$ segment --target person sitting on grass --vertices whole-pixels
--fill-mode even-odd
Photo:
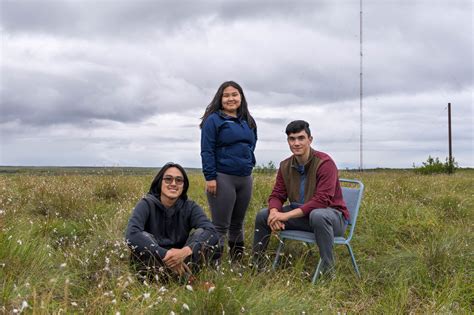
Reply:
[[[257,268],[261,268],[266,248],[272,231],[289,230],[301,230],[313,232],[321,256],[323,273],[331,271],[334,265],[333,250],[334,236],[343,236],[349,217],[349,213],[344,201],[338,175],[338,170],[335,163],[329,155],[311,148],[312,138],[308,122],[301,120],[297,120],[288,124],[286,128],[287,141],[293,155],[281,162],[273,190],[268,200],[268,208],[262,209],[256,216],[253,248],[254,258]],[[282,206],[288,200],[291,204]]]
[[[193,272],[198,271],[200,266],[216,258],[213,249],[217,247],[218,239],[216,230],[200,206],[186,196],[189,186],[188,176],[181,165],[169,162],[162,167],[152,182],[148,194],[138,202],[129,220],[126,232],[126,241],[131,250],[131,262],[136,268],[140,277],[146,280],[146,276],[166,280],[171,276],[187,280],[191,277]]]

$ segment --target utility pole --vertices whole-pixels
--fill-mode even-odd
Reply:
[[[362,45],[363,41],[362,34],[363,36],[362,19],[363,15],[362,6],[362,0],[360,0],[360,164],[359,169],[362,173],[363,169],[363,54]]]
[[[448,128],[449,146],[449,163],[450,165],[453,163],[452,152],[452,141],[451,124],[451,103],[448,103]]]

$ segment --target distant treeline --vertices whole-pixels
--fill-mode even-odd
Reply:
[[[72,174],[91,175],[143,175],[156,174],[160,168],[158,167],[86,167],[70,166],[66,167],[50,166],[0,166],[0,175],[15,174],[25,174],[48,175],[62,175],[60,174],[68,175]],[[371,169],[364,169],[364,172],[371,172],[404,171],[411,172],[415,170],[412,168],[375,168]],[[255,170],[256,173],[276,172],[276,169],[259,169],[258,166]],[[191,173],[196,172],[201,172],[201,168],[189,168],[185,167],[186,171]],[[359,172],[359,169],[352,169],[346,168],[339,171],[348,172]],[[474,170],[474,168],[459,168],[463,170]]]
[[[153,168],[155,167],[80,167],[74,166],[68,167],[46,166],[34,167],[36,166],[0,166],[0,174],[22,174],[59,175],[63,174],[68,175],[74,174],[89,175],[144,175],[153,174],[158,173],[159,167]],[[197,168],[185,168],[189,172],[200,172],[201,170]]]

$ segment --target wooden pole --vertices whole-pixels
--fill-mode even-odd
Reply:
[[[448,128],[449,146],[449,162],[450,164],[453,162],[452,155],[452,141],[451,124],[451,103],[448,103]]]

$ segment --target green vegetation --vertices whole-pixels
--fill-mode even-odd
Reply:
[[[131,173],[67,173],[17,172],[0,175],[0,314],[23,310],[28,313],[134,313],[182,314],[191,313],[228,314],[247,313],[251,314],[376,313],[472,313],[474,302],[473,271],[474,171],[460,169],[455,174],[424,176],[413,171],[341,172],[341,177],[360,179],[367,186],[355,235],[352,243],[363,279],[356,278],[344,247],[336,247],[337,267],[336,278],[311,286],[310,279],[319,255],[312,248],[297,242],[288,243],[282,263],[276,272],[252,273],[247,258],[242,266],[234,266],[225,261],[219,270],[207,269],[198,275],[199,281],[209,280],[216,285],[215,291],[208,292],[195,286],[192,291],[179,284],[139,283],[128,264],[129,252],[123,240],[124,230],[134,205],[147,190],[154,174],[153,170],[135,175]],[[253,197],[246,221],[246,243],[251,244],[254,218],[257,211],[265,205],[275,177],[274,173],[255,173]],[[190,172],[191,187],[189,196],[207,209],[203,176],[198,172]],[[278,240],[273,236],[268,254],[271,260]]]
[[[451,160],[447,157],[445,163],[440,162],[438,157],[434,158],[429,156],[426,162],[422,162],[422,166],[416,168],[415,163],[413,166],[416,173],[428,175],[431,174],[439,174],[443,173],[450,174],[454,173],[458,166],[453,157]]]

